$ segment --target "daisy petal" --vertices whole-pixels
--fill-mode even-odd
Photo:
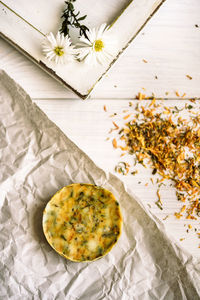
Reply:
[[[52,32],[50,32],[48,36],[47,34],[47,38],[51,45],[53,45],[55,47],[57,44],[56,40]]]
[[[96,39],[101,39],[101,38],[103,35],[106,29],[107,25],[105,22],[104,24],[102,24],[99,28],[98,32],[97,33]]]
[[[42,46],[43,48],[42,50],[45,56],[49,61],[53,61],[57,64],[60,63],[62,64],[66,62],[72,61],[74,60],[74,56],[77,54],[75,48],[74,50],[74,46],[71,46],[71,42],[68,36],[65,37],[63,33],[58,32],[56,38],[51,31],[46,37],[46,39]]]
[[[112,61],[114,56],[116,55],[118,51],[118,47],[116,47],[116,39],[113,39],[111,35],[108,30],[109,28],[106,23],[104,23],[98,28],[94,28],[90,29],[88,33],[87,32],[88,39],[82,36],[80,38],[80,42],[81,42],[78,55],[78,58],[86,61],[84,62],[90,65],[96,65],[97,63],[102,64],[107,64]]]

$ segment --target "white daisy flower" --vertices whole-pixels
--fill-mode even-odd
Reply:
[[[83,36],[80,37],[81,44],[79,45],[81,46],[78,50],[78,59],[86,61],[84,62],[90,65],[96,65],[97,63],[104,64],[110,61],[115,55],[117,53],[116,42],[110,34],[108,28],[106,24],[102,24],[99,28],[95,28],[91,29],[87,33],[88,39]]]
[[[51,31],[46,37],[46,39],[43,44],[43,52],[46,58],[50,61],[55,61],[56,64],[60,63],[63,64],[67,62],[70,62],[74,60],[75,51],[74,46],[71,45],[71,42],[68,36],[65,37],[63,33],[58,32],[56,38]]]

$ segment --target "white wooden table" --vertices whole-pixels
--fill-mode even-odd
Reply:
[[[164,4],[118,61],[105,78],[98,84],[93,93],[91,99],[84,101],[79,99],[71,92],[67,90],[18,52],[4,40],[0,40],[0,66],[25,89],[51,120],[55,122],[71,140],[75,142],[82,150],[86,152],[97,165],[110,172],[114,172],[114,167],[120,158],[118,152],[113,150],[111,142],[107,141],[108,132],[112,125],[112,120],[108,118],[109,113],[118,112],[127,107],[129,102],[141,91],[147,95],[154,93],[157,97],[168,98],[165,105],[171,105],[172,101],[178,104],[176,90],[181,95],[186,93],[185,99],[196,97],[200,99],[200,0],[167,0]],[[142,170],[134,177],[120,177],[123,181],[133,189],[136,195],[140,197],[145,204],[151,204],[152,211],[162,220],[165,215],[171,213],[171,217],[164,221],[170,234],[174,236],[179,243],[194,255],[200,257],[199,242],[193,229],[186,235],[186,228],[189,224],[187,220],[177,221],[173,215],[178,206],[177,201],[164,190],[165,208],[163,213],[155,206],[156,187],[150,186],[146,188],[145,184],[149,181],[149,172]],[[104,113],[103,106],[106,105],[108,112]],[[192,76],[191,81],[186,75]],[[199,226],[199,220],[194,226]],[[180,241],[184,236],[186,240]]]

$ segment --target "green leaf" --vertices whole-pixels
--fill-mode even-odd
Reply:
[[[80,21],[84,20],[87,16],[86,14],[85,16],[83,16],[79,18],[78,17],[78,21]]]
[[[80,14],[79,10],[78,12],[75,12],[74,5],[71,3],[77,1],[75,0],[67,0],[69,1],[65,1],[66,7],[63,12],[61,16],[61,17],[63,20],[60,32],[64,34],[65,37],[67,34],[68,36],[70,27],[74,27],[79,29],[79,34],[82,35],[83,35],[88,39],[86,32],[89,30],[86,26],[81,24],[80,21],[86,20],[85,19],[87,15],[86,15],[79,17],[78,17]]]

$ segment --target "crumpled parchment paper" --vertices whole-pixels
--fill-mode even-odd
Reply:
[[[0,299],[47,299],[90,300],[111,299],[115,300],[144,299],[200,299],[200,263],[177,246],[172,238],[167,237],[162,226],[142,205],[135,197],[130,190],[128,192],[120,180],[98,168],[78,147],[63,134],[31,100],[27,94],[11,79],[4,72],[0,70],[0,162],[1,166],[0,179]],[[88,263],[73,263],[60,256],[48,245],[42,230],[42,213],[46,204],[54,193],[65,185],[76,182],[89,183],[100,185],[112,191],[120,203],[123,215],[123,233],[117,244],[107,256],[94,262]]]

